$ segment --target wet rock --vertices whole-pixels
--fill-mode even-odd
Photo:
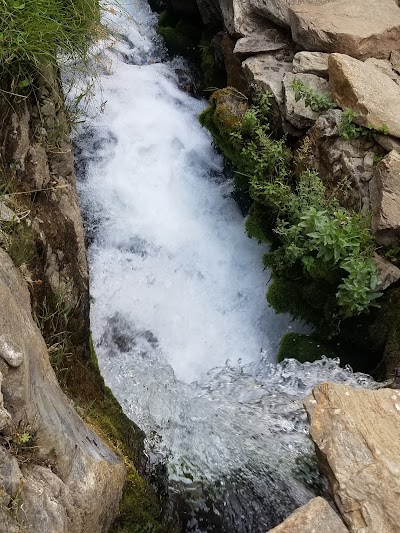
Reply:
[[[306,86],[319,94],[330,96],[330,89],[327,81],[312,74],[298,74],[286,73],[283,79],[285,114],[287,120],[294,126],[299,129],[307,128],[313,125],[321,113],[321,111],[313,110],[310,106],[306,106],[304,99],[296,101],[295,97],[295,93],[292,87],[293,82],[296,80],[300,81]]]
[[[233,38],[229,34],[225,33],[221,40],[221,49],[223,56],[224,63],[227,76],[227,86],[234,87],[244,94],[248,94],[248,84],[243,72],[241,59],[238,55],[234,54],[235,42]]]
[[[379,281],[379,290],[384,290],[394,283],[396,283],[400,278],[400,269],[384,258],[378,254],[375,254],[373,260],[376,267]]]
[[[298,53],[294,56],[293,63],[293,72],[297,74],[298,73],[313,74],[320,77],[328,78],[328,60],[329,54],[321,52],[311,52],[303,51]]]
[[[315,497],[308,503],[295,511],[281,524],[269,531],[269,533],[314,533],[318,532],[331,533],[349,533],[347,529],[340,518],[328,503],[322,497]]]
[[[399,243],[400,239],[400,154],[395,151],[391,151],[376,167],[374,179],[371,181],[370,186],[371,204],[373,216],[372,223],[372,228],[375,234],[376,239],[379,244],[390,246]]]
[[[400,107],[400,87],[384,73],[372,65],[342,54],[332,54],[329,58],[329,74],[333,98],[342,109],[351,108],[356,113],[355,122],[366,127],[372,127],[377,130],[384,129],[388,133],[400,138],[400,117],[398,111]]]
[[[323,383],[315,388],[305,404],[310,424],[310,435],[315,445],[320,464],[328,479],[333,497],[344,521],[352,532],[375,533],[398,533],[400,521],[400,508],[398,498],[400,491],[400,391],[392,389],[368,390],[357,390],[345,385],[330,383]]]
[[[336,52],[346,54],[361,59],[372,57],[388,59],[392,50],[400,50],[400,9],[394,0],[354,0],[350,2],[346,0],[339,0],[319,5],[315,5],[311,2],[304,4],[290,6],[290,24],[294,41],[309,51]]]
[[[321,5],[329,2],[333,0],[249,0],[254,11],[280,25],[290,27],[289,6],[306,4],[317,5]]]

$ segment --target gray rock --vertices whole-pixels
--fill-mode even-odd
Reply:
[[[400,153],[400,139],[397,138],[389,135],[380,134],[376,134],[375,137],[376,142],[382,146],[383,148],[389,152],[393,150],[394,150]]]
[[[18,219],[15,213],[8,207],[2,202],[0,200],[0,221],[11,222]]]
[[[218,0],[220,9],[225,27],[231,35],[240,36],[250,36],[254,34],[261,34],[266,30],[271,29],[272,25],[264,18],[256,14],[250,4],[249,0]]]
[[[276,23],[285,27],[290,27],[289,6],[306,4],[321,5],[329,2],[333,0],[249,0],[250,4],[254,10],[262,16],[271,20]]]
[[[243,63],[243,68],[246,76],[250,84],[254,83],[264,90],[271,92],[278,105],[282,107],[284,103],[283,80],[286,73],[292,72],[292,63],[289,61],[278,59],[275,55],[267,54],[262,54],[246,59]]]
[[[373,58],[369,58],[364,62],[373,66],[374,66],[398,84],[400,82],[400,78],[397,73],[393,70],[391,62],[388,60],[379,59]]]
[[[0,335],[0,355],[9,365],[13,367],[17,367],[21,365],[24,359],[24,355],[19,345],[15,342],[13,338],[8,335]]]
[[[295,511],[281,524],[269,531],[269,533],[315,533],[319,532],[328,533],[349,533],[347,529],[340,518],[326,501],[320,497],[316,497],[311,500],[305,505]]]
[[[4,409],[11,415],[14,425],[18,426],[21,422],[37,429],[38,460],[48,461],[50,456],[55,470],[40,466],[40,470],[27,463],[22,472],[24,477],[23,490],[20,496],[21,509],[26,513],[25,522],[30,525],[26,531],[35,532],[43,531],[77,533],[107,530],[115,514],[121,495],[125,477],[125,468],[121,461],[81,419],[61,390],[50,364],[46,345],[32,317],[29,291],[21,274],[4,251],[0,250],[0,330],[11,347],[18,345],[24,356],[24,364],[13,368],[0,358],[0,369],[3,374]]]
[[[298,73],[314,74],[314,75],[325,78],[328,78],[328,60],[329,54],[321,52],[311,52],[303,51],[298,53],[294,56],[293,63],[293,72],[297,74]]]
[[[359,124],[366,127],[371,126],[377,130],[385,128],[388,133],[396,137],[400,137],[400,116],[398,112],[400,108],[400,87],[379,69],[372,65],[345,55],[335,53],[329,56],[329,66],[330,82],[333,98],[342,109],[349,108],[353,109],[357,116],[354,120]]]
[[[8,495],[10,499],[14,499],[21,487],[21,483],[23,477],[16,458],[9,453],[6,449],[0,446],[0,494],[3,490]]]
[[[378,254],[375,254],[373,260],[376,267],[379,281],[378,286],[379,290],[385,290],[391,285],[399,280],[400,280],[400,269],[398,268],[389,261]]]
[[[387,246],[398,245],[400,241],[400,154],[395,151],[391,151],[376,167],[374,178],[370,184],[370,191],[373,217],[372,222],[372,228],[378,243]]]
[[[400,50],[400,9],[395,0],[337,0],[323,5],[314,5],[310,2],[304,5],[291,5],[289,11],[293,40],[309,51],[336,52],[363,59],[370,57],[388,59],[392,50]]]
[[[298,74],[286,73],[283,79],[285,110],[286,119],[294,126],[299,129],[307,128],[313,125],[321,113],[321,111],[314,110],[310,107],[305,105],[304,99],[296,101],[294,92],[292,85],[295,80],[298,80],[304,83],[304,85],[310,88],[317,93],[330,96],[330,92],[328,82],[325,80],[312,74]]]
[[[390,57],[390,61],[393,69],[399,74],[400,74],[400,51],[392,51]]]
[[[274,36],[273,34],[269,36],[268,34],[258,35],[257,34],[252,36],[242,38],[237,41],[234,49],[234,53],[239,55],[244,58],[252,55],[284,49],[288,48],[288,44],[284,42],[281,42],[274,40]]]
[[[400,509],[399,502],[400,482],[400,391],[392,389],[368,390],[355,389],[346,385],[330,383],[323,383],[315,388],[305,404],[310,424],[310,435],[315,444],[320,465],[327,477],[333,497],[343,519],[352,533],[399,533]],[[325,531],[322,527],[315,531]]]
[[[330,110],[319,117],[314,125],[308,132],[306,139],[308,150],[308,157],[304,163],[305,167],[310,167],[317,171],[329,190],[334,191],[342,205],[350,209],[358,211],[370,211],[370,187],[369,182],[374,178],[375,159],[379,152],[379,147],[369,140],[362,138],[350,140],[345,140],[339,137],[339,129],[343,114],[342,110]]]

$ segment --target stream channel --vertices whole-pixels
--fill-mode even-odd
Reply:
[[[223,175],[223,161],[213,148],[209,134],[199,126],[197,117],[207,102],[189,96],[182,88],[189,80],[190,70],[181,58],[169,59],[155,29],[157,20],[145,0],[134,0],[123,6],[131,16],[111,15],[116,37],[100,45],[96,55],[100,72],[88,117],[75,138],[79,195],[90,245],[88,250],[91,281],[91,320],[93,336],[103,376],[129,417],[146,432],[146,451],[152,463],[166,464],[170,497],[180,513],[184,532],[264,533],[313,496],[313,490],[304,480],[319,482],[318,476],[298,465],[313,463],[302,400],[316,384],[328,380],[368,387],[368,378],[340,368],[337,362],[328,360],[302,365],[291,359],[280,365],[274,363],[280,336],[294,326],[288,317],[275,315],[264,299],[270,274],[261,268],[264,248],[246,236],[243,217],[231,196],[231,182]]]

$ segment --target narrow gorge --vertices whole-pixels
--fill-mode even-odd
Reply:
[[[400,124],[400,8],[396,2],[325,0],[301,2],[282,0],[130,0],[122,5],[86,0],[5,0],[1,21],[0,234],[0,533],[95,533],[99,532],[142,533],[311,533],[320,529],[332,533],[399,533],[400,451],[400,320]]]

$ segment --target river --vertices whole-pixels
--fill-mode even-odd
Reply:
[[[328,379],[365,386],[369,379],[340,368],[336,362],[327,360],[303,366],[291,359],[280,366],[275,364],[279,336],[293,327],[288,317],[275,315],[264,299],[270,274],[262,269],[263,247],[247,237],[241,212],[231,196],[231,182],[224,176],[222,159],[213,149],[210,136],[198,123],[197,117],[207,103],[184,92],[191,70],[182,59],[169,59],[155,31],[156,18],[144,0],[136,0],[124,6],[131,16],[111,14],[114,37],[97,48],[98,77],[86,121],[75,136],[78,185],[88,238],[92,304],[91,323],[101,371],[127,414],[147,432],[146,450],[152,461],[167,464],[170,496],[180,514],[184,532],[210,532],[263,533],[313,496],[315,490],[300,479],[305,477],[319,484],[320,480],[301,465],[313,463],[311,446],[308,440],[306,418],[300,402],[315,384]]]

